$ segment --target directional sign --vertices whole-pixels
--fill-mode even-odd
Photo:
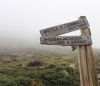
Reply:
[[[70,32],[80,29],[87,27],[89,27],[89,24],[86,18],[85,18],[83,19],[82,19],[68,23],[67,23],[60,25],[52,27],[46,29],[40,30],[41,36],[43,37],[47,36],[51,37],[55,37],[55,36],[59,35]]]
[[[77,46],[82,45],[87,45],[92,44],[91,36],[59,36],[55,37],[40,37],[40,40],[41,44],[53,45],[57,45],[68,46],[73,46],[73,45]]]

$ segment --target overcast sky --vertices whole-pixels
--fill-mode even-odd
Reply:
[[[100,48],[100,11],[100,0],[0,0],[0,40],[5,40],[8,38],[14,39],[16,40],[20,40],[22,41],[27,40],[32,43],[35,42],[39,44],[40,44],[40,42],[39,37],[41,36],[39,30],[54,26],[69,22],[73,21],[78,20],[79,16],[86,16],[88,21],[89,22],[92,35],[93,47],[95,47]],[[69,34],[65,34],[68,35],[80,35],[80,31],[76,31]]]

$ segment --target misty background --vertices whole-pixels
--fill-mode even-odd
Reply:
[[[0,0],[0,46],[4,45],[5,46],[13,45],[18,46],[18,45],[25,46],[32,46],[32,47],[41,45],[40,42],[40,36],[41,36],[39,31],[42,29],[43,29],[54,26],[78,20],[79,16],[86,16],[88,21],[89,22],[92,35],[93,47],[98,48],[100,48],[100,10],[100,1],[98,0]],[[66,35],[80,35],[80,30],[65,34]]]

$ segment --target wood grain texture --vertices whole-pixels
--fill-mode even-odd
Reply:
[[[87,69],[87,65],[86,56],[85,48],[86,47],[82,46],[77,47],[79,48],[79,57],[80,55],[79,59],[79,63],[80,67],[79,65],[80,69],[80,76],[81,82],[81,86],[89,86],[89,82]]]
[[[85,36],[63,36],[49,37],[40,37],[40,40],[41,44],[55,45],[67,46],[71,46],[74,45],[72,46],[86,45],[91,45],[92,43],[91,36],[89,35]]]
[[[95,66],[93,54],[91,45],[84,45],[86,46],[81,46],[77,47],[80,49],[78,51],[80,55],[79,54],[78,60],[79,58],[79,63],[80,67],[79,65],[80,73],[81,86],[100,86],[98,84],[98,80]],[[87,28],[83,28],[85,29],[80,29],[81,31],[81,35],[89,35],[90,33],[89,29]],[[78,18],[80,19],[87,18],[85,16],[81,16],[81,17]],[[86,78],[86,81],[83,80]],[[84,65],[83,63],[84,61]]]
[[[86,18],[85,18],[83,19],[82,19],[75,21],[63,24],[52,27],[51,27],[44,29],[40,30],[41,36],[44,37],[48,36],[51,37],[55,37],[55,36],[67,33],[77,30],[79,30],[81,27],[81,29],[87,27],[89,27],[89,24]]]

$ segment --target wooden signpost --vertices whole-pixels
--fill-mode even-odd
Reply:
[[[60,25],[52,27],[46,29],[40,30],[41,35],[44,37],[45,36],[54,37],[58,35],[59,35],[70,32],[81,29],[87,27],[89,27],[89,24],[86,18],[82,19],[68,23],[67,23]]]
[[[98,85],[98,81],[95,65],[94,60],[93,53],[91,45],[85,45],[87,46],[82,45],[84,46],[78,46],[78,54],[79,64],[80,74],[81,86],[100,86]],[[80,29],[81,33],[81,35],[91,35],[90,30],[89,28],[83,28],[85,29]],[[85,16],[80,16],[79,19],[87,18]]]
[[[75,46],[82,45],[87,45],[92,44],[91,36],[58,36],[56,37],[41,37],[40,40],[41,44],[55,45],[69,46],[75,45],[73,46],[77,45]]]
[[[81,86],[99,86],[98,84],[98,80],[95,66],[93,54],[91,45],[92,45],[91,35],[90,30],[88,27],[89,27],[89,24],[85,16],[81,16],[80,15],[79,20],[72,22],[56,26],[41,30],[40,31],[42,37],[40,37],[40,40],[41,44],[54,45],[68,46],[72,46],[72,50],[74,51],[78,46],[78,56],[79,64],[80,76]],[[81,36],[57,36],[59,35],[70,32],[77,30],[79,30],[79,28],[81,32]]]

